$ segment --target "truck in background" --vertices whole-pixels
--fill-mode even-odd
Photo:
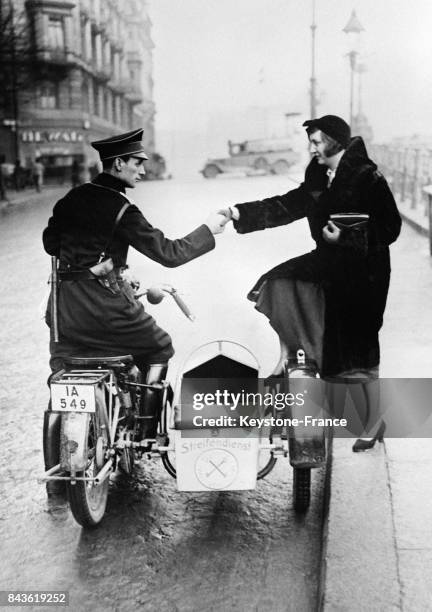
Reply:
[[[235,143],[229,140],[228,143],[229,157],[217,159],[208,159],[205,164],[204,168],[200,171],[205,178],[215,178],[220,174],[238,172],[243,171],[247,174],[284,174],[288,173],[291,167],[301,161],[301,154],[293,149],[291,139],[256,139]]]

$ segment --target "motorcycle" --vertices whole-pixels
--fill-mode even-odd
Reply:
[[[294,508],[298,512],[306,512],[310,501],[311,468],[322,467],[326,461],[326,443],[324,433],[317,436],[293,426],[277,425],[282,416],[294,418],[299,409],[293,406],[279,410],[276,402],[270,401],[264,411],[264,420],[256,421],[257,413],[252,414],[248,402],[243,400],[249,391],[259,398],[272,393],[259,376],[259,363],[249,349],[232,340],[217,340],[202,345],[195,349],[184,362],[174,388],[165,380],[156,382],[147,377],[144,381],[131,355],[100,357],[70,357],[65,360],[65,368],[50,376],[49,383],[51,399],[44,416],[43,446],[46,472],[39,478],[42,483],[65,483],[71,511],[77,522],[85,528],[95,527],[102,521],[107,504],[110,475],[117,470],[131,475],[136,462],[152,456],[159,456],[166,470],[177,482],[177,489],[183,491],[253,490],[258,480],[268,475],[274,467],[278,457],[289,457],[294,470],[293,487]],[[285,392],[295,395],[306,380],[316,379],[316,373],[307,361],[303,351],[299,350],[295,360],[286,364],[284,377],[280,382]],[[143,421],[150,418],[143,409],[141,399],[147,389],[158,396],[157,432],[152,438],[143,434]],[[165,286],[161,288],[150,288],[135,297],[146,297],[150,303],[158,303],[167,295],[171,296],[182,311],[191,321],[195,317],[173,287]],[[212,394],[223,393],[225,399],[243,397],[234,408],[229,401],[217,406],[220,420],[215,419],[215,405],[201,406],[199,400]],[[259,428],[253,425],[257,422],[263,424]]]

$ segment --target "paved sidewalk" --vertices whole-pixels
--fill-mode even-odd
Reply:
[[[70,185],[64,184],[66,185],[45,185],[39,193],[34,189],[25,189],[19,192],[13,191],[7,191],[7,200],[0,200],[0,213],[6,213],[13,208],[17,206],[29,205],[33,205],[39,202],[44,202],[48,199],[54,203],[58,199],[70,189]]]
[[[419,205],[415,208],[412,208],[410,201],[398,201],[398,207],[404,221],[410,224],[415,229],[423,235],[429,237],[429,220],[427,210],[423,204]]]
[[[353,440],[334,439],[329,509],[326,530],[324,559],[323,612],[347,612],[400,610],[407,612],[432,611],[432,442],[429,438],[394,439],[386,440],[368,452],[355,454],[351,450]],[[432,371],[432,258],[429,254],[427,238],[405,224],[400,238],[392,247],[392,281],[381,340],[382,353],[381,376],[389,378],[430,378]]]

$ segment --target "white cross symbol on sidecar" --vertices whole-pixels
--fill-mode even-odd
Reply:
[[[221,462],[217,465],[210,459],[209,462],[213,467],[213,469],[209,472],[206,475],[207,478],[212,475],[215,471],[217,471],[224,477],[226,477],[226,474],[219,468],[225,463],[226,459],[227,458],[223,458]]]

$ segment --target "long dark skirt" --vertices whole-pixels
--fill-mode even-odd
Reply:
[[[256,302],[256,309],[267,316],[271,325],[288,349],[290,357],[295,357],[297,350],[302,349],[306,352],[306,358],[315,361],[320,371],[322,363],[325,313],[325,303],[324,292],[319,284],[294,279],[282,278],[264,280],[258,289],[249,294],[250,299]]]
[[[325,320],[325,296],[323,290],[319,284],[292,279],[267,279],[249,294],[249,298],[256,302],[256,309],[267,316],[271,325],[288,349],[288,357],[294,358],[298,349],[303,349],[308,359],[315,362],[321,372],[323,352]],[[349,429],[353,435],[370,435],[380,422],[382,411],[380,404],[379,386],[374,383],[379,375],[379,367],[354,368],[340,372],[327,380],[326,388],[327,406],[332,416],[341,418],[343,416],[348,417]]]

